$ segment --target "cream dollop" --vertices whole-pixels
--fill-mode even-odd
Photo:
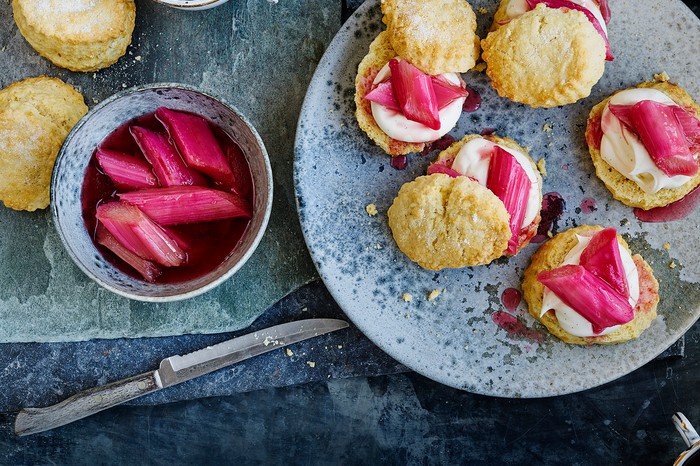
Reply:
[[[506,9],[506,14],[509,19],[514,19],[522,15],[531,10],[527,1],[528,0],[510,0]],[[570,0],[574,3],[590,11],[597,20],[606,36],[608,35],[606,25],[599,8],[597,4],[591,0]]]
[[[551,309],[555,310],[555,315],[560,325],[564,330],[572,335],[580,337],[588,337],[604,335],[612,332],[619,328],[619,325],[606,328],[601,333],[595,334],[591,323],[566,304],[553,292],[548,288],[544,286],[543,302],[540,317]],[[640,294],[638,271],[629,251],[620,245],[618,240],[618,245],[622,262],[630,293],[628,300],[633,309],[636,305]],[[590,242],[592,236],[586,236],[576,235],[578,242],[569,252],[561,265],[579,265],[582,252]]]
[[[613,96],[603,110],[601,117],[601,123],[602,137],[600,147],[601,158],[627,178],[634,182],[647,194],[653,194],[664,188],[676,188],[688,182],[692,177],[680,175],[670,177],[658,168],[651,158],[638,136],[628,129],[609,109],[609,105],[633,105],[643,100],[650,100],[669,105],[678,105],[664,93],[656,89],[640,88],[623,90]]]
[[[436,140],[448,133],[457,123],[462,113],[462,108],[466,98],[459,98],[439,111],[440,129],[434,130],[418,122],[409,120],[401,113],[387,108],[375,102],[371,102],[371,109],[374,118],[381,130],[392,138],[401,141],[410,143],[429,142]],[[391,76],[388,62],[375,77],[374,84],[379,84]],[[441,75],[454,84],[462,85],[461,79],[457,73],[446,73]]]
[[[481,185],[486,186],[491,155],[493,148],[497,145],[515,157],[516,161],[521,165],[531,182],[531,186],[528,195],[528,204],[521,228],[530,225],[540,211],[542,202],[541,193],[542,179],[535,171],[528,157],[521,152],[480,137],[471,140],[464,144],[456,156],[451,168],[461,174],[477,180]]]

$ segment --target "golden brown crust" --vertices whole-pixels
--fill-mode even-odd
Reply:
[[[465,177],[452,178],[442,173],[419,177],[415,180],[403,185],[388,212],[389,224],[399,249],[420,266],[430,270],[437,270],[486,264],[503,255],[510,237],[509,216],[502,203],[490,190]]]
[[[361,129],[379,146],[390,155],[394,156],[423,151],[425,143],[408,143],[391,138],[378,126],[373,116],[370,102],[363,97],[371,90],[373,82],[378,72],[393,58],[397,55],[391,46],[388,33],[383,30],[371,44],[369,52],[363,59],[359,65],[355,83],[356,87],[355,99],[356,107],[356,118]]]
[[[427,74],[434,75],[451,72],[465,72],[473,68],[479,56],[479,39],[476,33],[476,16],[471,6],[464,0],[382,0],[381,4],[384,15],[383,21],[386,25],[392,47],[400,57],[408,61]]]
[[[0,153],[0,199],[8,208],[31,211],[47,207],[49,203],[49,186],[55,158],[65,138],[74,125],[87,111],[82,96],[69,85],[57,79],[42,76],[28,79],[15,83],[0,91],[0,145],[3,149]]]
[[[133,0],[74,0],[70,2],[62,2],[55,0],[13,0],[12,4],[15,21],[21,33],[37,52],[58,66],[74,71],[95,71],[115,63],[125,52],[130,42],[135,23],[135,5]]]
[[[507,10],[510,0],[502,0],[497,10],[494,15],[493,22],[491,26],[489,31],[493,31],[497,29],[501,26],[508,23],[510,19],[507,14]]]
[[[685,184],[676,188],[665,188],[653,194],[646,193],[633,181],[627,178],[607,163],[600,154],[600,123],[603,110],[612,96],[623,90],[619,90],[592,108],[589,116],[586,134],[589,150],[597,175],[603,182],[614,198],[627,205],[647,210],[652,208],[665,206],[682,198],[700,184],[700,172]],[[696,116],[700,115],[700,107],[684,89],[679,86],[666,81],[648,81],[633,87],[636,88],[651,88],[661,91],[682,107],[694,110]]]
[[[510,148],[523,154],[527,157],[536,176],[539,177],[540,195],[540,200],[542,196],[542,189],[543,183],[538,168],[534,161],[530,156],[528,151],[511,138],[499,136],[495,134],[487,135],[470,134],[465,136],[460,140],[453,143],[446,149],[439,153],[436,162],[445,162],[450,165],[461,149],[463,145],[472,140],[482,138],[490,141],[496,144]],[[531,239],[535,236],[541,219],[539,211],[531,224],[520,230],[518,247],[515,253],[516,254],[530,243]]]
[[[572,103],[587,96],[603,74],[605,63],[605,42],[583,13],[572,10],[548,8],[540,3],[536,8],[511,21],[489,34],[481,43],[483,51],[482,56],[487,65],[486,73],[500,96],[535,107],[551,107]]]
[[[633,259],[639,273],[640,289],[640,297],[634,310],[635,318],[609,334],[592,337],[577,337],[570,334],[561,328],[553,311],[549,311],[540,317],[544,290],[544,286],[537,280],[537,275],[541,272],[559,267],[568,253],[577,243],[576,234],[583,235],[590,235],[604,228],[598,226],[582,225],[559,234],[542,245],[538,251],[533,255],[530,266],[526,269],[522,286],[524,298],[528,305],[529,313],[546,327],[548,331],[566,343],[582,345],[621,343],[638,337],[642,332],[648,328],[656,317],[656,310],[659,298],[658,291],[658,283],[654,276],[651,268],[640,255],[634,255]],[[627,243],[618,234],[618,240],[629,251]]]

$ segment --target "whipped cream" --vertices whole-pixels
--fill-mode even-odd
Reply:
[[[680,175],[670,177],[658,168],[651,158],[639,137],[627,128],[609,109],[609,105],[633,105],[643,100],[650,100],[669,105],[678,105],[662,92],[655,89],[641,88],[623,90],[613,96],[603,110],[601,117],[601,129],[603,134],[600,146],[601,157],[610,165],[627,178],[634,182],[647,194],[653,194],[664,188],[674,188],[684,185],[693,177]]]
[[[464,144],[456,156],[451,168],[461,174],[477,180],[481,185],[486,186],[491,156],[494,146],[498,146],[515,157],[516,161],[521,165],[531,182],[531,186],[528,195],[527,207],[521,229],[531,224],[541,209],[542,200],[541,195],[541,177],[536,174],[528,157],[521,152],[493,142],[484,138],[475,138]]]
[[[545,286],[544,288],[543,301],[540,317],[553,308],[560,326],[567,332],[577,337],[588,337],[604,335],[615,331],[620,325],[609,327],[596,335],[593,331],[592,324],[573,309],[564,303],[555,293]],[[638,271],[629,251],[620,245],[618,239],[618,246],[623,267],[630,293],[628,300],[633,309],[636,305],[640,294]],[[561,265],[580,265],[580,256],[591,240],[592,236],[586,236],[576,235],[578,243],[566,256]]]
[[[510,0],[506,9],[506,15],[512,20],[522,15],[531,10],[527,1],[528,0]],[[606,36],[608,35],[606,25],[598,6],[593,0],[570,0],[574,3],[590,11],[597,20]]]
[[[371,109],[374,118],[381,130],[392,138],[401,141],[411,143],[430,142],[438,139],[448,133],[457,123],[462,113],[462,107],[467,97],[458,99],[439,111],[440,129],[434,130],[420,123],[407,119],[402,113],[387,108],[377,102],[371,102]],[[388,63],[379,71],[374,80],[375,85],[387,80],[392,75]],[[461,79],[457,73],[446,73],[441,75],[452,83],[458,85],[462,85]]]

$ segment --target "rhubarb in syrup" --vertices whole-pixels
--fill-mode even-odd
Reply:
[[[168,226],[167,230],[178,243],[186,245],[186,263],[177,267],[164,267],[162,275],[155,280],[159,283],[178,283],[198,278],[210,272],[227,259],[238,245],[250,222],[248,218],[234,218],[209,222],[186,225]],[[84,223],[96,247],[110,263],[126,274],[138,279],[143,279],[135,270],[95,240],[95,234],[97,225],[96,210],[99,204],[117,201],[117,189],[108,176],[103,173],[93,153],[86,171],[81,196]],[[114,150],[144,158],[129,131],[131,125],[136,125],[164,133],[165,129],[156,119],[153,112],[128,122],[114,131],[99,145],[103,148]],[[228,153],[227,148],[238,145],[219,127],[209,122],[211,128],[224,153]],[[248,165],[241,168],[238,162],[236,169],[245,173],[236,173],[251,183],[253,182]],[[210,188],[223,189],[212,179],[206,177]],[[252,194],[248,201],[252,203]]]

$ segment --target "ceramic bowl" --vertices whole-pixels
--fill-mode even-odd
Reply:
[[[192,11],[209,9],[226,3],[227,0],[155,0],[156,2],[179,9],[184,10],[188,10]]]
[[[253,126],[234,108],[213,97],[191,87],[179,84],[159,83],[132,88],[119,93],[100,103],[78,122],[66,139],[56,159],[51,184],[51,211],[55,227],[69,255],[82,271],[106,289],[135,300],[158,302],[172,301],[190,298],[210,290],[229,278],[244,265],[260,242],[269,219],[272,200],[272,172],[264,144]],[[205,275],[189,281],[174,283],[150,283],[130,277],[106,260],[95,246],[85,226],[81,204],[82,187],[89,161],[96,147],[114,130],[136,117],[153,112],[160,106],[197,113],[216,124],[238,143],[248,162],[254,182],[253,216],[238,245],[224,262]]]

